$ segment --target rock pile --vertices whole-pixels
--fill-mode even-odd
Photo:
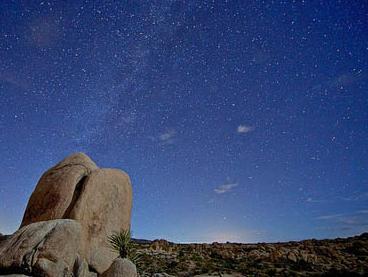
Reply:
[[[136,240],[138,251],[142,256],[140,263],[141,277],[155,276],[158,272],[162,276],[368,276],[368,233],[363,233],[362,235],[343,239],[325,240],[307,240],[296,242],[272,243],[245,244],[235,243],[189,244],[177,244],[163,240],[147,241]]]
[[[130,223],[132,200],[132,189],[129,176],[121,170],[115,169],[101,169],[86,155],[82,153],[76,153],[66,158],[43,174],[30,198],[19,230],[9,236],[0,236],[0,274],[23,274],[29,276],[75,276],[79,277],[104,276],[118,276],[115,271],[124,272],[125,276],[137,276],[135,266],[127,261],[116,260],[117,254],[111,251],[107,242],[107,237],[113,233],[130,228]]]

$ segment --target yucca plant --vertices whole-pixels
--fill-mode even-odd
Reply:
[[[138,266],[140,258],[140,254],[138,253],[137,252],[131,239],[131,234],[130,230],[122,230],[121,232],[117,232],[113,234],[108,237],[108,241],[112,250],[118,253],[121,258],[127,258],[129,259]]]

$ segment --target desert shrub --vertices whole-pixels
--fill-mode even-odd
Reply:
[[[235,262],[235,260],[231,258],[226,258],[228,259],[223,259],[222,266],[223,268],[228,269],[235,269],[236,260]]]
[[[202,262],[203,261],[203,257],[196,253],[192,254],[192,255],[191,259],[196,262]]]
[[[222,259],[222,255],[215,250],[213,250],[211,251],[209,256],[213,259]]]
[[[349,252],[354,255],[361,256],[367,256],[368,254],[368,244],[362,241],[354,241],[352,244],[352,245]]]
[[[358,277],[365,276],[364,273],[362,274],[356,272],[352,272],[348,270],[342,269],[333,269],[335,268],[331,269],[327,272],[321,275],[321,276],[326,277]]]
[[[277,272],[278,271],[274,268],[271,268],[266,271],[266,272],[268,276],[275,276]]]
[[[170,269],[175,269],[179,264],[177,261],[173,260],[169,262],[168,261],[167,268]]]
[[[185,255],[184,251],[181,249],[180,249],[178,253],[177,257],[179,260],[184,259]]]
[[[131,260],[138,268],[138,266],[140,262],[141,256],[138,252],[137,254],[136,248],[134,244],[131,239],[131,234],[130,230],[121,230],[123,231],[119,232],[113,234],[108,237],[108,241],[112,250],[118,253],[121,258],[127,258]]]

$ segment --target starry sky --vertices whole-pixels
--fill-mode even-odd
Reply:
[[[0,233],[10,233],[18,228],[29,197],[42,173],[67,155],[79,151],[87,153],[100,166],[121,168],[130,174],[134,190],[132,228],[135,237],[148,239],[163,238],[177,242],[237,241],[242,242],[277,241],[342,237],[361,233],[368,229],[368,5],[365,1],[201,1],[194,0],[120,1],[67,0],[63,1],[10,0],[0,2]]]

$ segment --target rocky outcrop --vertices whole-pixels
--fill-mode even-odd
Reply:
[[[82,258],[78,255],[75,261],[73,270],[74,274],[74,276],[81,277],[96,277],[99,275],[95,272],[90,272],[89,270],[89,266],[85,259]]]
[[[36,276],[63,276],[68,274],[72,274],[74,262],[78,253],[81,230],[81,226],[77,221],[71,220],[52,220],[30,224],[20,229],[2,244],[0,251],[0,274],[11,273],[15,273],[32,274]]]
[[[82,153],[77,153],[71,155],[56,165],[45,172],[40,179],[29,200],[21,225],[22,227],[31,223],[48,220],[59,219],[67,217],[68,211],[73,205],[72,201],[81,190],[84,182],[86,178],[92,171],[97,169],[96,164],[86,155]]]
[[[105,272],[112,262],[117,256],[108,246],[106,242],[108,236],[115,232],[122,230],[126,230],[130,228],[130,215],[132,203],[132,191],[128,175],[117,169],[97,169],[90,174],[85,182],[84,189],[75,203],[68,216],[80,222],[82,226],[81,247],[81,255],[87,258],[88,265],[99,273]]]
[[[108,270],[101,275],[101,277],[138,277],[136,267],[131,261],[127,259],[117,258],[111,265]]]
[[[138,246],[137,252],[141,254],[140,266],[141,276],[155,276],[154,274],[165,269],[165,273],[176,276],[221,276],[256,276],[368,276],[368,234],[363,234],[359,236],[344,239],[326,240],[308,240],[297,242],[273,243],[246,244],[234,243],[190,244],[177,244],[163,240],[145,241],[135,240]]]
[[[130,229],[130,223],[132,200],[132,189],[129,176],[121,170],[115,169],[100,169],[89,157],[82,153],[77,153],[68,157],[47,171],[43,174],[30,198],[19,230],[10,237],[0,236],[0,272],[28,274],[36,274],[36,276],[68,276],[69,272],[75,276],[90,276],[101,274],[107,270],[117,256],[110,248],[107,242],[107,237],[115,232]]]

